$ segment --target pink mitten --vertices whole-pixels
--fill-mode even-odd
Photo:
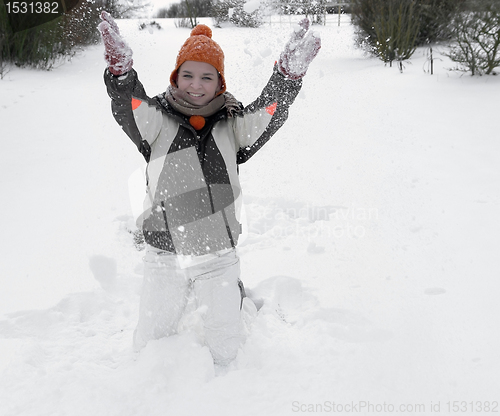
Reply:
[[[299,28],[296,28],[290,39],[286,44],[283,51],[280,56],[279,63],[279,71],[289,78],[295,80],[302,78],[306,74],[308,67],[321,48],[321,40],[318,34],[307,30],[309,27],[309,20],[306,18],[299,22]]]
[[[131,49],[120,35],[118,27],[116,23],[109,13],[103,11],[101,14],[101,19],[103,20],[98,27],[105,46],[105,59],[108,64],[108,70],[113,74],[118,76],[127,73],[132,68],[133,62]]]

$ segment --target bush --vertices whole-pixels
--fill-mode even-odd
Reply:
[[[191,29],[194,27],[192,21],[188,18],[180,18],[174,23],[176,28],[187,28]]]
[[[452,22],[454,44],[451,45],[450,50],[446,55],[450,57],[458,65],[454,69],[466,72],[471,72],[471,75],[495,74],[494,69],[500,66],[500,6],[497,1],[491,0],[479,2],[471,3],[469,11],[458,14]]]
[[[362,43],[373,53],[385,62],[392,64],[393,60],[402,61],[410,58],[416,47],[416,40],[418,36],[420,27],[416,2],[411,0],[358,0],[355,6],[356,13],[353,18],[355,23],[361,29]]]
[[[190,18],[195,19],[198,17],[212,17],[212,0],[184,0],[179,3],[172,4],[167,8],[163,8],[157,11],[155,17],[160,18]]]
[[[428,44],[448,39],[452,36],[450,27],[450,23],[457,12],[461,10],[466,0],[419,0],[419,10],[420,30],[417,39],[417,44],[419,45]]]
[[[328,5],[326,0],[268,0],[263,3],[280,15],[304,15],[308,17],[312,24],[324,24],[324,13],[338,13],[338,6]],[[342,5],[342,9],[345,14],[346,5]],[[329,3],[335,3],[334,1]]]
[[[153,30],[162,30],[162,26],[157,22],[153,20],[148,23],[143,22],[139,24],[138,28],[140,29],[138,30],[147,30],[151,32]]]
[[[19,66],[23,66],[30,64],[36,68],[50,68],[59,54],[63,53],[64,46],[57,42],[61,35],[60,28],[57,23],[53,21],[32,29],[19,32],[13,33],[10,28],[4,7],[0,3],[0,75],[2,78],[7,69],[9,64],[14,63]]]
[[[54,20],[32,28],[16,32],[11,29],[4,3],[0,1],[0,74],[2,78],[9,65],[14,64],[20,67],[31,67],[39,69],[50,69],[58,62],[75,54],[78,48],[99,42],[100,36],[97,27],[100,21],[100,12],[105,9],[116,18],[130,15],[143,6],[132,4],[125,7],[120,5],[117,0],[110,0],[92,1],[83,2],[75,8]]]
[[[54,63],[57,57],[62,54],[66,54],[66,45],[61,42],[62,32],[61,27],[58,21],[54,20],[28,30],[19,31],[14,33],[11,28],[6,9],[3,2],[0,2],[0,76],[2,77],[11,63],[20,66],[30,65],[36,68],[50,68]]]
[[[250,13],[246,12],[244,9],[245,0],[217,0],[213,5],[213,17],[215,26],[220,26],[221,23],[229,21],[237,26],[246,27],[257,27],[262,24],[262,20],[260,12],[258,9]]]
[[[358,43],[365,47],[386,62],[407,59],[411,56],[417,46],[434,42],[450,37],[449,23],[465,0],[352,0],[352,20],[358,29]]]
[[[182,4],[176,3],[171,5],[167,8],[162,8],[158,10],[154,16],[156,18],[176,18],[180,17],[180,15],[185,13],[180,11],[181,5]]]

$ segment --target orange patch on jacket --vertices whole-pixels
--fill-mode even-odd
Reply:
[[[271,116],[274,115],[275,111],[277,107],[277,102],[276,102],[266,107],[266,110]]]
[[[142,103],[142,101],[134,98],[132,98],[131,102],[132,110],[134,110],[138,108]]]

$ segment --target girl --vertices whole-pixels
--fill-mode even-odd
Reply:
[[[203,24],[195,27],[179,52],[167,91],[153,98],[148,97],[133,68],[132,51],[120,36],[118,26],[108,13],[102,12],[99,28],[105,45],[105,59],[108,65],[103,78],[112,101],[112,111],[115,118],[148,162],[146,175],[147,191],[143,214],[138,218],[147,246],[144,262],[144,281],[140,304],[139,322],[134,334],[134,344],[137,351],[150,340],[175,334],[190,297],[195,300],[197,310],[203,313],[203,329],[205,342],[217,364],[225,365],[235,358],[242,339],[240,312],[244,296],[236,247],[241,230],[238,216],[242,198],[237,167],[254,155],[284,123],[288,115],[288,110],[301,88],[302,78],[321,45],[320,37],[308,31],[309,21],[304,19],[285,47],[270,79],[259,97],[245,108],[226,89],[223,51],[212,38],[212,30]]]

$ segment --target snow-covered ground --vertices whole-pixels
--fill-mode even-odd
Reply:
[[[428,74],[427,49],[419,49],[402,74],[354,48],[352,27],[347,17],[339,28],[334,22],[313,29],[321,33],[323,47],[305,78],[303,90],[292,107],[289,120],[269,144],[240,169],[246,208],[248,235],[239,248],[244,284],[264,303],[236,360],[228,369],[214,369],[208,350],[190,330],[152,343],[139,353],[132,352],[131,337],[137,318],[143,253],[133,247],[129,179],[145,162],[113,119],[102,79],[104,66],[102,45],[90,48],[51,72],[12,69],[0,83],[0,182],[2,229],[0,276],[0,415],[134,416],[139,415],[290,415],[299,413],[430,414],[479,409],[500,412],[500,259],[500,151],[498,120],[500,77],[472,77],[445,70],[453,64],[435,51],[435,75]],[[260,93],[291,30],[287,20],[255,29],[215,28],[213,37],[225,50],[227,89],[246,105]],[[118,22],[134,53],[135,67],[150,96],[165,90],[177,51],[190,32],[165,19],[162,31],[138,31],[136,21]]]

